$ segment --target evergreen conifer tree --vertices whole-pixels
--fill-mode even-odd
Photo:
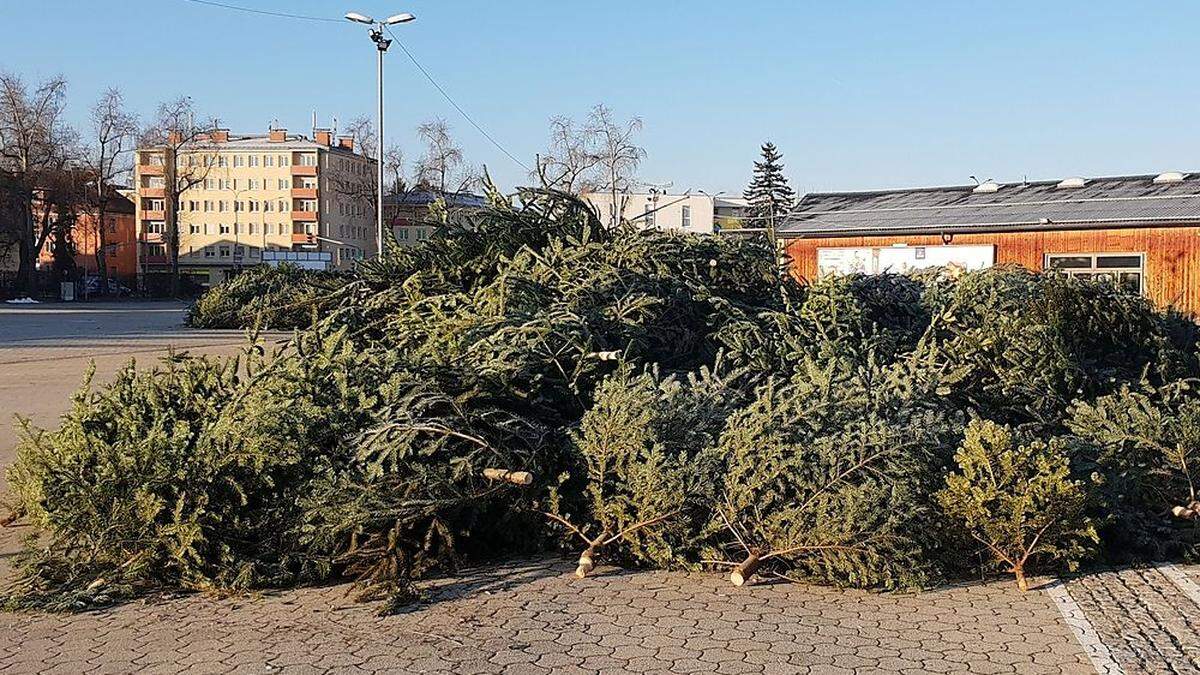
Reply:
[[[750,205],[750,214],[755,220],[755,226],[773,228],[791,211],[795,204],[795,194],[783,172],[782,156],[774,144],[768,141],[761,146],[762,160],[755,162],[752,180],[743,195]]]

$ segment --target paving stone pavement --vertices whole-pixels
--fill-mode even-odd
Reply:
[[[969,584],[916,594],[879,594],[782,583],[762,583],[738,589],[718,575],[623,571],[601,567],[595,577],[575,580],[569,561],[538,559],[474,570],[426,585],[431,602],[394,617],[375,616],[376,607],[352,602],[345,586],[303,589],[247,598],[181,597],[134,603],[82,615],[0,614],[0,673],[342,673],[712,673],[1090,673],[1094,668],[1047,592],[1018,593],[1010,583]]]
[[[1200,589],[1192,578],[1199,573],[1195,567],[1183,569],[1170,565],[1109,571],[1084,575],[1067,583],[1066,589],[1084,613],[1116,663],[1127,673],[1200,673],[1200,606],[1196,605]]]

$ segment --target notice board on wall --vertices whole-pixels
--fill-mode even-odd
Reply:
[[[995,265],[995,247],[991,245],[939,245],[935,246],[917,246],[817,248],[817,270],[821,275],[861,273],[876,274],[891,272],[900,273],[926,268],[954,265],[967,270],[981,270]]]

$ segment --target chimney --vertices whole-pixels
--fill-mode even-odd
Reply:
[[[337,139],[339,148],[345,149],[350,151],[354,150],[354,136],[339,136]]]
[[[211,134],[211,140],[215,142],[229,142],[229,129],[214,129]]]
[[[178,131],[172,131],[168,132],[167,139],[167,143],[170,145],[179,145],[182,141],[182,134]]]
[[[269,131],[269,142],[277,143],[286,141],[287,130],[279,128],[271,128]]]
[[[316,143],[325,146],[331,146],[333,143],[333,138],[331,132],[327,129],[314,129],[314,138]]]

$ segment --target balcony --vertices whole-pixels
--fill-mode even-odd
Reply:
[[[150,232],[142,232],[139,237],[142,242],[151,243],[164,243],[164,233]]]
[[[318,213],[315,211],[294,210],[290,212],[292,221],[309,222],[316,222],[318,219]]]
[[[165,173],[165,168],[163,165],[149,164],[142,164],[138,166],[138,171],[139,175],[152,176],[163,176]]]
[[[141,256],[141,262],[146,265],[164,265],[168,264],[168,256],[164,254],[165,255],[145,255]]]
[[[141,210],[141,219],[146,220],[161,221],[165,220],[165,212],[160,210]]]
[[[312,234],[300,233],[293,233],[291,236],[292,245],[316,245],[316,236]]]
[[[165,187],[142,187],[139,192],[140,196],[147,198],[165,198]]]
[[[310,188],[296,187],[291,189],[291,195],[293,198],[306,199],[316,199],[318,191],[317,188]]]
[[[318,166],[297,165],[293,164],[291,167],[291,176],[306,176],[313,177],[317,176],[318,170]]]

